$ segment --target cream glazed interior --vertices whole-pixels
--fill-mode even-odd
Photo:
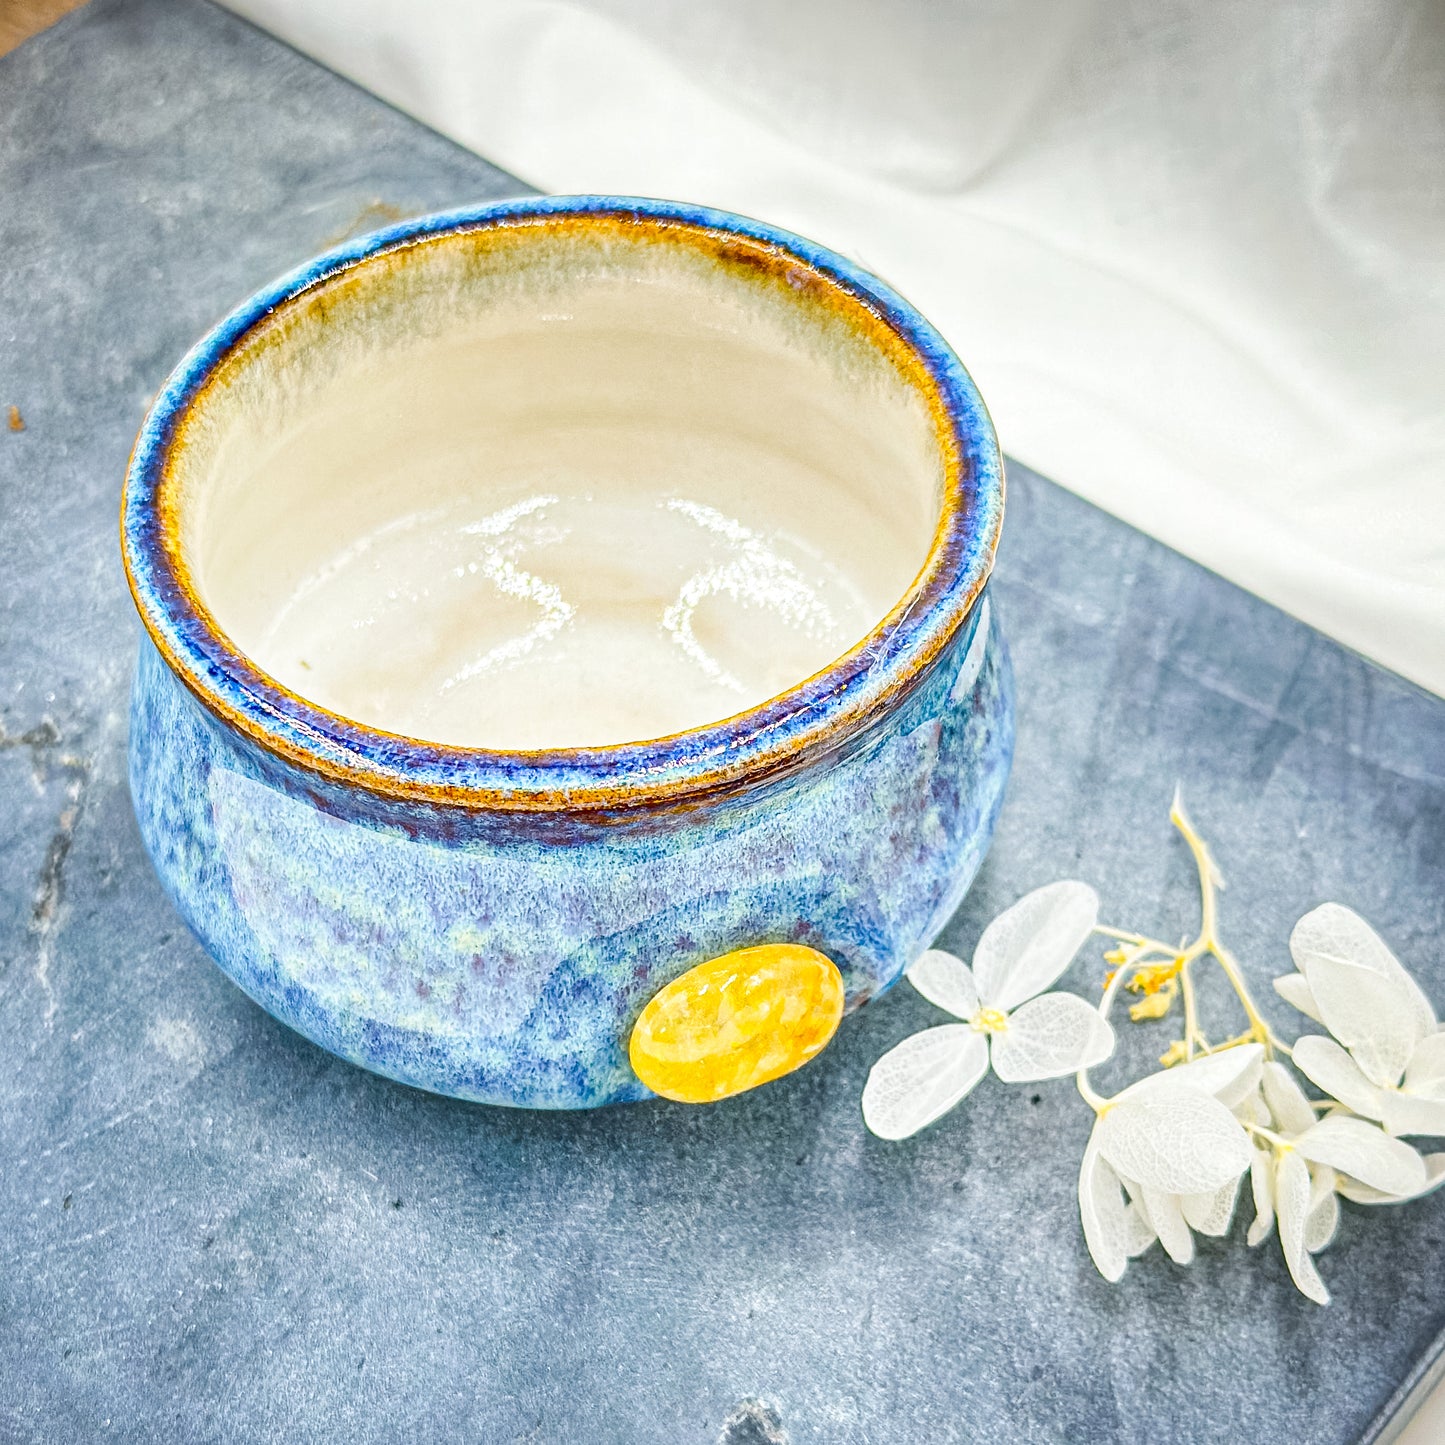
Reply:
[[[850,650],[889,613],[925,563],[941,506],[942,466],[934,422],[916,383],[878,343],[860,304],[839,289],[797,284],[760,243],[694,228],[604,224],[585,214],[449,234],[374,256],[289,301],[234,350],[185,424],[174,459],[182,551],[200,600],[235,647],[288,690],[358,723],[430,742],[507,750],[595,746],[656,738],[726,718],[788,690]]]

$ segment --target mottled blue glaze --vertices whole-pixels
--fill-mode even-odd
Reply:
[[[325,1048],[364,1067],[426,1089],[488,1103],[555,1108],[586,1107],[647,1097],[627,1060],[627,1036],[648,998],[691,966],[732,949],[770,942],[804,942],[836,960],[851,1010],[891,985],[956,909],[988,849],[1014,749],[1012,687],[1007,655],[984,591],[1003,494],[997,443],[971,381],[935,332],[893,292],[826,251],[750,221],[661,203],[575,200],[508,204],[411,223],[316,261],[244,306],[183,361],[144,426],[128,477],[123,539],[133,590],[147,627],[132,695],[129,779],[142,836],[173,902],[222,968],[264,1008]],[[442,747],[372,732],[277,690],[207,626],[159,555],[155,490],[176,420],[220,357],[272,305],[350,262],[415,235],[560,206],[628,208],[723,227],[789,247],[883,308],[937,380],[966,463],[959,481],[971,525],[942,537],[912,599],[867,647],[790,693],[739,718],[652,743],[528,756]],[[597,784],[615,791],[612,806],[534,811],[467,804],[465,788],[502,788],[527,796]],[[651,806],[648,788],[697,779],[697,792]],[[445,786],[445,798],[408,796],[396,782]]]
[[[601,832],[587,842],[431,842],[395,826],[347,820],[316,808],[308,777],[293,769],[284,781],[197,704],[147,641],[142,643],[131,711],[131,789],[146,846],[176,906],[222,968],[264,1008],[317,1043],[357,1064],[423,1088],[489,1103],[578,1108],[647,1097],[628,1064],[626,1042],[637,1013],[656,990],[699,961],[748,944],[797,940],[830,955],[841,968],[851,1009],[889,986],[955,910],[983,858],[1000,808],[1013,747],[1012,683],[1007,656],[985,596],[972,625],[889,725],[849,758],[820,763],[773,792],[639,830]]]

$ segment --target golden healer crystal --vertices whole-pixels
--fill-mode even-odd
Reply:
[[[642,1082],[656,1094],[685,1103],[710,1103],[749,1090],[799,1068],[827,1046],[844,1012],[844,987],[838,969],[827,956],[799,944],[770,944],[732,952],[701,963],[668,984],[648,1002],[632,1031],[629,1047],[631,1065]]]

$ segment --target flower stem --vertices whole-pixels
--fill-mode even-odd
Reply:
[[[1263,1045],[1268,1058],[1278,1051],[1289,1056],[1290,1050],[1274,1032],[1258,1010],[1236,958],[1220,941],[1217,934],[1217,889],[1222,886],[1222,879],[1208,847],[1184,811],[1177,792],[1170,813],[1170,819],[1189,847],[1199,875],[1201,902],[1201,923],[1198,937],[1185,951],[1181,971],[1187,975],[1188,962],[1206,953],[1213,957],[1233,989],[1250,1025],[1248,1033],[1235,1042],[1257,1041]],[[1190,1048],[1189,1002],[1192,991],[1186,984],[1186,1051]]]
[[[1076,1076],[1076,1084],[1080,1094],[1096,1115],[1102,1114],[1109,1105],[1110,1101],[1096,1092],[1091,1086],[1088,1079],[1087,1069],[1081,1069]]]
[[[1209,1048],[1198,1027],[1196,998],[1190,970],[1191,960],[1183,960],[1180,965],[1180,983],[1183,997],[1185,1026],[1184,1034],[1185,1057],[1187,1062],[1194,1058],[1196,1045],[1201,1046],[1206,1053]]]
[[[1170,820],[1188,845],[1198,873],[1201,907],[1199,932],[1192,942],[1178,947],[1136,932],[1096,923],[1093,932],[1122,945],[1105,956],[1113,964],[1098,1011],[1107,1022],[1120,990],[1144,969],[1154,969],[1154,976],[1138,986],[1153,995],[1163,988],[1172,990],[1177,977],[1184,1013],[1183,1062],[1253,1041],[1262,1044],[1267,1057],[1291,1052],[1260,1014],[1236,958],[1218,939],[1217,891],[1224,883],[1207,845],[1184,811],[1177,792],[1170,810]],[[1250,1027],[1242,1034],[1212,1048],[1199,1026],[1197,992],[1190,968],[1196,960],[1207,955],[1213,958],[1236,994]],[[1113,1103],[1093,1089],[1085,1068],[1076,1072],[1076,1087],[1097,1115]],[[1150,1014],[1162,1017],[1168,1006]],[[1174,1055],[1167,1062],[1181,1061]]]
[[[1121,942],[1132,945],[1142,945],[1151,941],[1138,934],[1097,923],[1092,929],[1094,933],[1113,938]]]
[[[1109,980],[1098,1008],[1101,1017],[1107,1021],[1115,1001],[1124,983],[1131,973],[1143,966],[1147,966],[1148,956],[1155,948],[1154,941],[1141,938],[1135,948],[1115,970]],[[1091,1086],[1087,1068],[1080,1068],[1076,1074],[1076,1085],[1081,1095],[1097,1115],[1102,1112],[1112,1101],[1098,1094]]]
[[[1246,1014],[1253,1036],[1265,1046],[1267,1056],[1279,1051],[1290,1057],[1292,1052],[1274,1032],[1267,1022],[1259,1013],[1244,981],[1239,964],[1231,952],[1215,941],[1212,946],[1211,952],[1234,989]]]
[[[1293,1147],[1290,1141],[1269,1129],[1254,1123],[1245,1122],[1244,1126],[1247,1132],[1253,1136],[1265,1140],[1276,1150],[1289,1150]]]
[[[1177,792],[1170,811],[1170,820],[1183,837],[1190,849],[1199,875],[1201,894],[1201,925],[1197,942],[1209,947],[1216,935],[1216,889],[1221,883],[1221,876],[1204,840],[1199,835],[1183,810],[1181,798]]]

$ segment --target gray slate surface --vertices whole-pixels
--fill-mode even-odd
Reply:
[[[515,182],[220,11],[180,0],[98,0],[0,63],[0,406],[19,405],[27,430],[0,433],[0,1430],[4,1440],[754,1442],[1358,1440],[1425,1359],[1445,1321],[1445,1197],[1370,1215],[1352,1206],[1323,1268],[1337,1304],[1321,1312],[1292,1292],[1277,1252],[1209,1241],[1187,1272],[1150,1253],[1114,1288],[1091,1271],[1077,1224],[1073,1187],[1089,1118],[1067,1082],[1013,1091],[988,1082],[965,1108],[916,1140],[889,1146],[863,1133],[856,1103],[871,1060],[936,1015],[906,988],[866,1009],[803,1074],[711,1110],[657,1104],[571,1117],[486,1110],[411,1092],[335,1061],[261,1014],[212,967],[172,914],[142,854],[124,786],[125,702],[135,629],[117,558],[115,514],[126,453],[147,399],[188,343],[245,293],[353,227],[379,224],[378,201],[406,213],[520,190]],[[1284,970],[1291,922],[1325,896],[1359,907],[1445,1002],[1445,706],[1020,468],[1015,467],[997,590],[1023,698],[1016,774],[993,855],[945,941],[968,949],[990,915],[1030,886],[1075,873],[1097,884],[1112,920],[1169,934],[1193,925],[1193,882],[1164,817],[1178,779],[1230,876],[1224,922],[1256,981]],[[1163,1046],[1158,1029],[1130,1039],[1139,1060]]]

